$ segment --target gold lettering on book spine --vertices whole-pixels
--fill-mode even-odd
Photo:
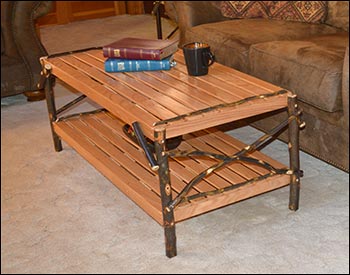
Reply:
[[[120,50],[118,49],[114,49],[114,53],[115,57],[120,57]]]

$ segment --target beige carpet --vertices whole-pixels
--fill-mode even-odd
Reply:
[[[302,179],[300,210],[292,213],[288,208],[289,188],[283,188],[180,223],[176,227],[178,251],[178,257],[168,259],[165,255],[163,229],[72,149],[63,142],[63,152],[58,153],[54,151],[45,101],[28,103],[23,95],[1,99],[1,273],[50,274],[112,273],[149,274],[203,273],[208,274],[261,274],[349,274],[349,175],[306,154],[301,153],[301,165],[305,175]],[[120,16],[72,23],[68,25],[42,28],[41,32],[43,43],[51,53],[102,45],[123,36],[156,37],[155,19],[150,16]],[[288,162],[286,144],[276,141],[263,151],[284,163]],[[255,140],[261,133],[248,127],[229,132],[248,143]],[[73,96],[70,92],[58,82],[55,89],[58,106]],[[175,26],[170,22],[164,22],[163,29],[166,36]],[[90,104],[86,103],[79,108],[88,108]]]
[[[80,49],[97,46],[102,46],[121,38],[127,37],[137,37],[157,39],[156,22],[155,17],[150,15],[122,15],[115,17],[108,17],[101,19],[97,19],[74,22],[69,24],[64,25],[50,26],[42,27],[40,31],[43,43],[50,55],[51,54],[64,51]],[[163,38],[167,37],[175,28],[176,24],[169,20],[162,18],[162,32]],[[177,38],[178,34],[177,32],[172,38]]]

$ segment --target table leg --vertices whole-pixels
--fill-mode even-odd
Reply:
[[[155,12],[156,16],[156,21],[157,33],[157,37],[158,39],[162,39],[162,28],[160,10],[161,1],[155,1],[154,3],[153,12]]]
[[[53,89],[55,78],[51,73],[51,66],[47,65],[44,68],[45,73],[44,74],[45,78],[46,76],[45,87],[45,93],[47,106],[49,115],[50,123],[51,130],[53,138],[55,150],[58,152],[62,150],[62,143],[59,137],[54,130],[53,126],[53,122],[55,122],[57,118],[57,114],[56,109],[54,97],[54,91]]]
[[[155,141],[155,147],[156,155],[159,167],[158,173],[159,177],[161,197],[162,204],[163,222],[165,236],[166,256],[171,258],[177,255],[176,242],[175,224],[174,217],[174,211],[168,208],[168,204],[172,201],[172,196],[170,178],[169,170],[168,155],[165,151],[165,141],[166,143],[165,129],[160,131],[154,131]]]
[[[289,209],[294,211],[298,210],[299,206],[300,182],[300,170],[299,147],[299,137],[298,110],[297,99],[296,95],[291,95],[293,96],[288,97],[288,113],[290,118],[292,118],[290,121],[288,131],[289,139],[288,148],[289,146],[290,165],[290,169],[293,173],[291,175],[290,190]]]

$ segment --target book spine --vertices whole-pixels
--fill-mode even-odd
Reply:
[[[166,70],[170,70],[171,67],[174,66],[174,62],[168,59],[160,60],[133,60],[117,59],[109,58],[104,63],[106,72],[128,72],[145,71]]]
[[[136,59],[147,60],[160,60],[161,58],[161,52],[158,50],[137,49],[135,48],[118,48],[104,47],[103,49],[103,53],[104,57],[110,58],[127,59],[138,60]]]

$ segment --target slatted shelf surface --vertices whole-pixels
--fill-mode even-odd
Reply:
[[[231,68],[215,63],[209,68],[209,74],[201,77],[194,77],[188,76],[182,52],[178,51],[174,57],[177,65],[169,71],[135,72],[129,73],[105,73],[104,68],[104,59],[101,48],[87,51],[42,59],[44,63],[51,65],[53,74],[69,85],[81,92],[122,120],[130,124],[136,120],[140,123],[144,132],[149,138],[153,138],[155,123],[193,112],[202,110],[220,104],[236,102],[246,98],[263,94],[271,94],[281,90],[281,88],[239,72]],[[214,109],[208,113],[201,113],[180,119],[158,126],[166,128],[168,138],[184,134],[236,120],[287,107],[287,94],[251,101],[236,107]]]
[[[163,223],[158,175],[150,169],[142,150],[125,135],[122,130],[123,122],[107,111],[81,115],[65,119],[54,123],[55,132],[86,159],[130,198],[159,223]],[[267,179],[244,186],[218,195],[199,198],[177,207],[174,212],[176,222],[186,219],[238,201],[290,184],[288,175],[276,175]],[[216,171],[198,184],[190,191],[189,195],[215,190],[236,184],[269,172],[265,169],[253,164],[246,164],[235,162],[225,167]],[[245,144],[214,128],[204,130],[184,135],[184,140],[178,148],[182,150],[188,150],[195,149],[231,155],[245,147]],[[218,162],[208,157],[197,157],[195,158],[176,158],[169,161],[173,197],[177,195],[194,176]],[[281,168],[285,166],[259,152],[254,152],[251,156],[268,162],[277,168]]]

